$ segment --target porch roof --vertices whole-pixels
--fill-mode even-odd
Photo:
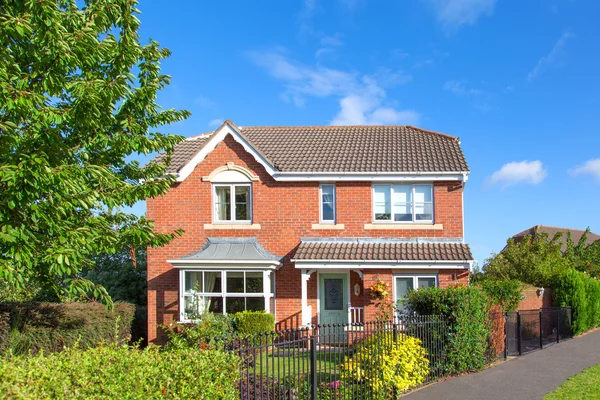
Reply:
[[[367,262],[386,261],[393,262],[414,261],[423,262],[427,261],[442,262],[460,262],[467,263],[474,260],[468,244],[465,244],[458,240],[393,239],[342,239],[332,238],[330,239],[303,239],[292,261],[302,262],[321,261],[358,261]]]

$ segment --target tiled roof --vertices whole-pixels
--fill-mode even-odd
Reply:
[[[175,146],[166,172],[169,173],[176,173],[194,157],[209,140],[211,133],[188,138]],[[152,160],[159,163],[165,159],[165,154],[160,154]]]
[[[522,241],[527,235],[532,236],[535,234],[547,234],[549,239],[552,239],[556,234],[560,233],[562,234],[559,240],[561,244],[561,250],[565,252],[567,245],[567,232],[571,232],[571,238],[576,246],[586,230],[573,229],[538,225],[518,233],[512,237],[517,242]],[[587,237],[586,243],[589,245],[600,239],[600,235],[590,232]]]
[[[468,244],[456,243],[414,243],[390,240],[372,241],[351,240],[339,241],[302,241],[293,259],[305,261],[316,260],[339,260],[390,261],[465,261],[473,260]]]
[[[273,162],[276,169],[283,172],[450,172],[467,171],[468,167],[457,138],[408,126],[294,126],[292,127],[243,127],[242,133]]]
[[[241,133],[260,154],[264,156],[275,169],[281,172],[459,172],[468,171],[468,167],[460,146],[458,138],[410,126],[288,126],[274,127],[239,127]],[[189,139],[177,145],[172,155],[168,172],[176,173],[197,153],[208,140],[207,134],[199,137]],[[154,160],[160,161],[162,156]]]

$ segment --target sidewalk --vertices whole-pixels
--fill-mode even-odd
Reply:
[[[472,399],[498,399],[525,400],[542,399],[544,395],[554,390],[570,377],[593,365],[600,364],[600,329],[584,336],[559,343],[552,346],[511,360],[480,372],[449,379],[429,386],[403,397],[408,400],[435,399],[455,399],[459,400]]]

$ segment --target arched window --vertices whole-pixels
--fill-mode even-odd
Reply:
[[[227,166],[221,167],[212,172],[209,176],[203,179],[212,182],[213,194],[213,223],[233,223],[252,224],[252,181],[259,179],[245,168],[228,163]]]

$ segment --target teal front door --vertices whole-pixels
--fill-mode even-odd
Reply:
[[[328,273],[320,273],[319,278],[320,320],[320,324],[344,324],[348,323],[348,304],[349,300],[348,295],[348,274]]]

